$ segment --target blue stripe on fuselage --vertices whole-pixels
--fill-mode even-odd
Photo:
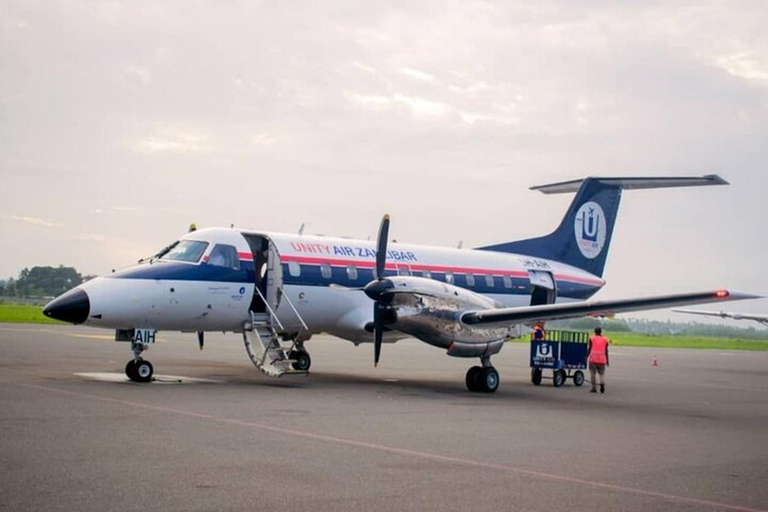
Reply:
[[[299,276],[291,276],[288,264],[283,264],[283,280],[285,285],[308,286],[328,286],[332,283],[338,285],[353,288],[361,288],[374,279],[373,269],[363,268],[357,268],[357,279],[350,279],[346,267],[336,266],[331,266],[331,278],[326,278],[322,276],[320,265],[308,264],[300,264],[300,271]],[[474,285],[468,287],[464,274],[454,274],[454,285],[461,287],[483,295],[531,295],[530,280],[526,278],[511,277],[512,288],[505,287],[503,278],[499,276],[493,276],[494,286],[488,286],[484,276],[480,277],[476,276]],[[579,300],[586,300],[596,293],[601,288],[596,286],[568,281],[558,280],[557,285],[558,297]],[[441,282],[445,282],[445,272],[431,272],[431,278]],[[385,277],[396,276],[397,272],[390,270],[385,270]],[[410,274],[416,277],[423,277],[422,272],[414,271]]]
[[[224,282],[245,283],[255,283],[255,270],[253,261],[240,261],[241,269],[237,270],[205,263],[195,264],[179,262],[159,261],[134,267],[106,275],[106,278],[190,281]]]

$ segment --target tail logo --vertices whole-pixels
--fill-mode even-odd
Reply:
[[[595,259],[601,252],[605,244],[606,234],[606,222],[604,212],[598,203],[590,201],[582,205],[577,212],[575,217],[574,232],[576,241],[580,251],[587,259]]]

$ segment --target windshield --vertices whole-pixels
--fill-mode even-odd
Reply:
[[[183,240],[172,245],[157,256],[161,260],[167,260],[191,262],[198,262],[208,246],[209,243],[197,241]]]

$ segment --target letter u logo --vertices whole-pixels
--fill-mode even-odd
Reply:
[[[582,212],[582,238],[589,241],[596,242],[598,237],[598,218],[596,214],[595,216],[594,210],[590,209],[588,217],[586,212]]]

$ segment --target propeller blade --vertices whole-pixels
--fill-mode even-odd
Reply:
[[[383,323],[383,309],[377,302],[374,306],[374,367],[377,367],[380,357],[384,326]]]
[[[203,350],[204,346],[204,331],[199,331],[197,332],[198,342],[200,350]]]
[[[377,238],[376,269],[375,279],[379,280],[383,278],[384,274],[386,259],[387,242],[390,222],[390,216],[386,213],[382,219]]]

